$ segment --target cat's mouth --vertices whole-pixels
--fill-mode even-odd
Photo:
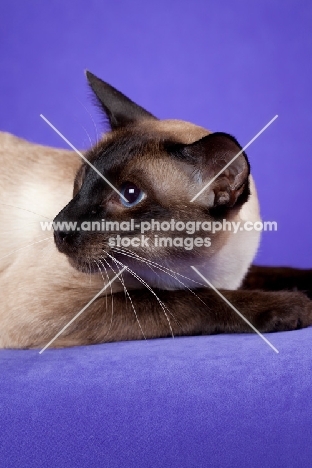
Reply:
[[[101,275],[105,274],[109,271],[117,271],[127,265],[128,262],[125,263],[125,259],[115,254],[114,256],[108,253],[106,253],[99,257],[71,256],[67,256],[68,260],[72,267],[79,271],[83,273],[90,274],[101,274]],[[135,266],[132,263],[131,267]]]
[[[70,232],[54,231],[54,239],[56,247],[60,253],[65,254],[72,267],[81,272],[89,274],[103,273],[107,269],[112,269],[114,262],[114,258],[108,251],[108,245],[101,240],[95,245],[89,241],[88,243],[77,231]]]

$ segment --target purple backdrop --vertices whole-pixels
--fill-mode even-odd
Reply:
[[[83,72],[86,67],[118,88],[159,117],[186,119],[215,130],[233,133],[243,146],[277,113],[280,117],[247,151],[258,186],[264,219],[279,222],[279,232],[264,234],[257,261],[261,263],[312,266],[310,236],[310,205],[312,186],[310,181],[312,164],[311,151],[311,56],[311,27],[312,7],[309,3],[259,1],[255,3],[246,0],[209,2],[205,0],[190,2],[161,0],[157,2],[132,1],[106,2],[93,0],[36,2],[13,1],[0,3],[1,104],[0,111],[0,128],[35,142],[66,147],[60,139],[38,116],[42,112],[78,147],[88,147],[89,137],[95,142],[96,135],[91,115],[100,131],[101,119],[90,98]]]

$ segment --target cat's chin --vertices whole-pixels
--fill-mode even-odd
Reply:
[[[71,266],[78,271],[82,273],[91,274],[99,274],[103,272],[105,272],[105,268],[109,268],[110,267],[106,264],[107,260],[103,260],[91,259],[89,260],[81,258],[75,259],[68,257],[68,260]]]

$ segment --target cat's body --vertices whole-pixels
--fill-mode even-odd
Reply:
[[[49,326],[57,332],[63,311],[67,309],[69,304],[75,304],[71,311],[84,304],[102,285],[100,281],[96,284],[96,278],[92,281],[94,289],[89,288],[89,282],[85,275],[75,271],[68,263],[67,259],[57,251],[54,245],[52,232],[42,232],[38,221],[50,219],[67,203],[71,196],[73,179],[80,164],[78,156],[66,151],[47,148],[29,143],[6,133],[0,133],[0,140],[2,172],[0,181],[1,199],[0,222],[1,227],[0,258],[0,275],[1,295],[0,318],[0,347],[24,347],[39,340],[42,333],[50,337]],[[75,292],[79,287],[79,297]]]
[[[192,204],[191,200],[212,176],[214,168],[208,160],[209,174],[205,174],[205,162],[194,170],[194,153],[198,159],[203,141],[215,154],[214,164],[218,167],[240,148],[235,140],[225,134],[209,134],[208,130],[180,121],[158,121],[127,99],[124,103],[125,115],[112,104],[101,103],[108,114],[113,131],[87,154],[88,159],[121,188],[126,180],[140,185],[140,177],[147,186],[139,208],[122,205],[116,194],[86,165],[80,170],[81,160],[75,153],[34,145],[7,134],[0,134],[0,152],[2,171],[0,181],[1,207],[0,278],[1,294],[0,317],[0,347],[24,347],[43,346],[71,320],[125,264],[129,268],[123,275],[124,284],[117,280],[54,342],[55,347],[148,337],[239,331],[249,331],[248,326],[209,288],[199,287],[204,283],[190,267],[194,266],[216,287],[228,291],[223,294],[261,331],[292,329],[312,323],[312,304],[302,293],[234,291],[240,287],[257,251],[260,235],[258,231],[220,232],[213,235],[211,248],[161,250],[157,249],[120,250],[107,248],[108,234],[55,233],[56,248],[52,233],[40,230],[39,220],[51,219],[62,209],[56,220],[93,219],[90,213],[122,221],[131,217],[146,220],[147,213],[162,220],[172,217],[182,220],[199,219],[221,219],[221,215],[232,221],[260,221],[256,190],[245,155],[241,155],[223,176]],[[101,101],[101,82],[97,81],[92,85]],[[76,170],[75,199],[70,203]],[[131,109],[129,122],[125,117],[128,105]],[[136,259],[135,254],[145,258],[149,263]],[[222,158],[217,154],[221,144]],[[138,280],[136,274],[143,278],[143,284]]]

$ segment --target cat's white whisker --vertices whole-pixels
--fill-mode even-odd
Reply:
[[[147,288],[154,296],[158,302],[161,307],[168,322],[172,337],[174,338],[174,335],[169,317],[166,311],[167,308],[159,298],[152,288],[138,275],[131,269],[128,267],[126,267],[127,271],[131,274]],[[106,254],[114,261],[119,263],[123,266],[123,263],[113,257],[108,253]],[[169,310],[170,315],[172,315],[173,317],[173,315]]]
[[[99,264],[100,263],[104,270],[106,275],[107,281],[108,283],[109,281],[109,277],[106,267],[102,262],[101,260],[103,259],[98,259]],[[112,308],[113,306],[113,294],[112,287],[110,284],[110,292],[112,303]],[[107,309],[107,294],[106,296],[106,311]]]
[[[26,248],[28,248],[34,245],[42,242],[47,240],[51,240],[54,238],[52,237],[47,237],[49,238],[42,239],[38,241],[33,243],[17,249],[1,257],[0,256],[0,260],[1,260],[13,254]]]
[[[22,231],[26,229],[27,229],[28,225],[31,224],[37,224],[39,227],[39,222],[37,221],[19,220],[17,220],[17,224],[21,227],[15,227],[9,230],[1,230],[0,232],[1,234],[14,232],[18,231]],[[43,233],[48,232],[43,230],[42,230]]]
[[[143,330],[135,308],[133,302],[127,289],[125,285],[125,283],[122,277],[122,275],[121,274],[118,278],[122,285],[124,290],[125,295],[126,299],[128,297],[133,311],[140,329],[141,333],[145,340],[146,340],[146,337]],[[112,259],[115,263],[117,268],[119,269],[119,267],[115,260],[113,256],[111,256]],[[120,267],[121,266],[126,266],[121,263]]]
[[[134,274],[138,275],[136,277],[142,284],[148,288],[150,288],[150,291],[153,291],[153,292],[159,302],[166,308],[168,312],[176,322],[179,326],[180,325],[178,321],[168,308],[163,303],[156,294],[148,284],[144,282],[143,278],[142,278],[136,273]],[[138,256],[141,261],[144,262],[148,263],[150,261]],[[126,253],[127,254],[123,254],[130,257],[128,258],[134,258]],[[130,271],[130,269],[128,266],[128,271]],[[116,250],[114,247],[112,250]],[[131,269],[132,273],[133,275],[134,273]],[[118,250],[117,253],[119,253]]]
[[[97,298],[101,296],[104,291],[108,288],[110,284],[116,280],[120,274],[122,274],[126,267],[124,267],[110,282],[110,283],[106,285],[88,302],[71,320],[53,337],[39,352],[39,354],[41,354],[59,337],[76,319],[94,302]]]
[[[42,217],[50,221],[53,221],[50,218],[43,215],[30,210],[25,208],[9,204],[3,203],[1,201],[0,205],[5,206],[12,208],[19,209],[17,210],[22,210],[28,212],[32,214],[34,214],[40,217]]]
[[[161,265],[155,264],[149,260],[143,257],[142,257],[128,249],[122,249],[114,247],[111,249],[118,254],[120,254],[136,260],[146,264],[151,271],[160,279],[161,279],[160,275],[156,272],[154,268],[157,268],[162,271],[166,273],[166,272],[162,267]],[[173,277],[175,278],[172,274],[168,273],[168,275]]]
[[[133,258],[141,262],[141,263],[145,263],[152,272],[161,280],[161,276],[158,273],[154,268],[155,268],[149,260],[142,257],[137,254],[129,249],[124,249],[113,247],[112,246],[112,250],[117,253],[121,254],[130,258]],[[161,270],[161,266],[157,268]]]
[[[50,243],[45,244],[42,248],[43,253],[44,251],[44,257],[43,255],[42,261],[49,261],[51,258],[52,254],[54,254],[56,249],[54,242]]]
[[[105,284],[105,280],[100,267],[99,263],[101,264],[105,271],[107,278],[108,283],[109,283],[109,279],[107,271],[105,265],[99,259],[98,261],[94,260],[94,262],[97,266],[99,270],[101,276],[103,280],[103,284]],[[108,335],[111,329],[113,320],[113,299],[112,286],[110,283],[110,290],[112,301],[112,310],[110,324],[108,329],[106,333],[103,337],[104,338]],[[105,308],[107,312],[107,293],[105,296]]]
[[[97,267],[102,278],[103,282],[104,285],[105,283],[105,281],[100,267],[97,261],[94,259],[93,262]]]
[[[186,286],[187,285],[176,276],[180,274],[179,273],[169,269],[155,262],[151,262],[151,261],[142,257],[141,257],[130,250],[127,252],[122,249],[114,247],[113,247],[112,251],[113,250],[123,255],[128,256],[131,258],[134,258],[141,262],[146,264],[151,267],[148,263],[153,263],[154,266],[169,276],[173,278],[180,284],[184,287],[183,288],[188,290],[199,300],[204,304],[206,305],[204,301],[195,293],[195,291]],[[152,270],[159,278],[159,275],[152,269]],[[184,275],[179,275],[181,276],[187,279],[189,278],[182,276]],[[133,256],[129,255],[129,253],[134,255]],[[200,285],[204,287],[206,286],[204,285]]]
[[[87,262],[87,266],[89,270],[89,284],[91,288],[92,278],[92,261],[90,257]]]
[[[98,145],[99,139],[99,137],[97,127],[91,113],[83,103],[84,102],[80,101],[77,97],[77,100],[82,106],[88,114],[93,124],[95,131],[96,141],[96,145]],[[92,147],[92,144],[91,145]]]
[[[109,327],[106,334],[104,335],[106,336],[108,335],[112,327],[113,322],[114,308],[114,298],[112,290],[112,284],[110,283],[111,309],[111,318]],[[107,276],[108,281],[109,283],[109,278],[107,270],[104,264],[103,265],[100,259],[99,261],[104,268]],[[102,260],[107,264],[108,268],[110,268],[113,272],[115,271],[111,268],[110,267],[107,261],[103,258]],[[107,294],[106,296],[106,311],[107,309]]]
[[[136,253],[132,251],[129,249],[124,248],[122,249],[118,247],[113,247],[113,250],[119,249],[117,250],[121,252],[125,252],[131,254],[137,258],[143,260],[147,262],[156,268],[160,269],[164,272],[170,272],[176,276],[178,276],[194,283],[200,286],[204,287],[206,286],[202,283],[186,276],[169,268],[154,261],[152,261],[140,256]],[[177,280],[178,282],[178,278],[176,278]]]
[[[91,138],[85,127],[81,124],[80,124],[83,129],[85,132],[89,140],[90,145],[92,148],[93,144]]]

